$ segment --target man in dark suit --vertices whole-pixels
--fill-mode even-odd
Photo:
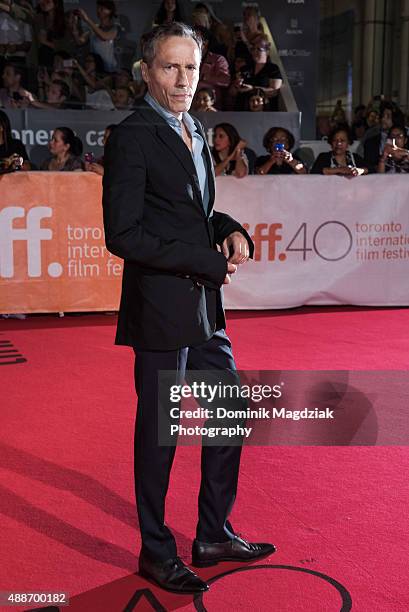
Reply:
[[[215,183],[211,157],[200,123],[188,114],[199,76],[201,41],[187,25],[176,23],[157,27],[143,38],[142,75],[149,89],[144,103],[112,132],[106,148],[103,201],[106,244],[111,252],[124,259],[123,282],[116,343],[132,346],[136,353],[135,376],[138,404],[135,434],[135,470],[136,496],[142,543],[139,565],[140,574],[171,591],[189,593],[207,590],[208,586],[177,557],[175,539],[164,521],[165,499],[176,447],[158,445],[158,371],[176,371],[181,381],[186,370],[215,370],[235,372],[235,365],[230,342],[224,331],[225,323],[220,288],[227,283],[239,264],[246,262],[253,250],[252,241],[241,225],[227,215],[213,211]],[[249,561],[274,552],[273,544],[251,544],[237,536],[227,518],[235,499],[239,469],[241,446],[208,446],[202,447],[202,477],[199,498],[199,519],[192,553],[194,566],[209,566],[224,560]]]

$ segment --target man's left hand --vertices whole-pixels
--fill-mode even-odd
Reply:
[[[228,236],[223,242],[222,247],[222,251],[228,261],[235,264],[242,264],[248,261],[249,257],[249,248],[248,243],[244,235],[237,231],[235,231]]]

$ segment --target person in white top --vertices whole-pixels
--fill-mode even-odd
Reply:
[[[80,35],[78,27],[74,26],[73,32],[77,43],[82,45],[89,41],[90,45],[90,52],[97,54],[101,57],[104,64],[105,71],[110,73],[116,72],[119,66],[115,53],[115,42],[118,36],[119,32],[118,26],[113,22],[116,16],[116,9],[113,0],[97,0],[97,13],[99,24],[94,23],[93,21],[83,9],[76,9],[75,12],[76,17],[81,19],[89,26],[90,30]]]
[[[11,3],[8,0],[4,1],[0,1],[0,55],[10,60],[12,58],[24,58],[30,49],[32,42],[32,28],[30,24],[18,18],[15,13],[11,10]]]

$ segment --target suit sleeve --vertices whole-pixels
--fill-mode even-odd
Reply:
[[[247,232],[240,224],[227,214],[215,211],[214,212],[211,218],[215,233],[215,242],[221,246],[225,238],[235,231],[240,232],[247,240],[249,247],[250,258],[253,258],[254,248],[254,243]]]
[[[143,225],[143,213],[145,197],[146,173],[146,162],[140,146],[134,134],[122,125],[112,133],[107,144],[104,159],[103,198],[103,213],[106,245],[108,250],[119,257],[132,262],[170,274],[201,278],[212,286],[221,287],[227,271],[227,261],[222,254],[213,249],[177,240],[166,240],[146,230]]]

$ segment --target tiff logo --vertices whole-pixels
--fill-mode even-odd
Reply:
[[[282,236],[279,232],[283,227],[281,223],[268,224],[264,223],[260,223],[255,226],[254,234],[251,237],[254,243],[254,261],[260,261],[262,258],[263,244],[267,244],[267,257],[268,261],[275,261],[277,258],[281,261],[285,261],[287,255],[283,252],[277,253],[277,243],[282,240]],[[242,226],[248,231],[250,227],[247,223]]]
[[[52,229],[41,227],[41,219],[52,217],[52,208],[44,206],[32,207],[27,214],[25,228],[17,228],[13,227],[14,220],[20,218],[24,218],[26,213],[24,207],[14,206],[4,208],[0,212],[0,277],[5,278],[14,278],[14,242],[21,240],[26,241],[27,255],[27,272],[29,277],[40,277],[42,273],[41,250],[41,245],[42,241],[48,241],[52,239]],[[63,270],[62,266],[58,262],[54,262],[48,265],[48,274],[53,277],[57,277],[61,275]]]

